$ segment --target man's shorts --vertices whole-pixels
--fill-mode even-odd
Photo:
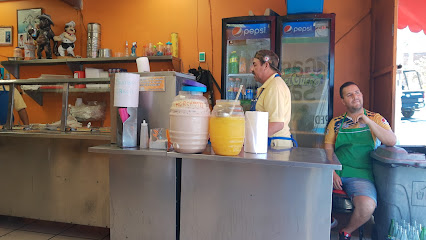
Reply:
[[[377,194],[376,189],[374,183],[369,180],[361,178],[342,177],[341,179],[343,185],[343,189],[346,193],[351,199],[356,196],[367,196],[371,198],[375,201],[377,207]]]

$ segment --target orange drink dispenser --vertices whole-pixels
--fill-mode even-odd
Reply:
[[[210,117],[209,130],[211,145],[215,154],[221,155],[230,156],[238,155],[243,147],[245,132],[245,120],[244,113],[239,101],[231,100],[217,100]]]

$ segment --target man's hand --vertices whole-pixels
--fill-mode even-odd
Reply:
[[[367,117],[363,112],[362,114],[358,115],[355,119],[355,123],[359,123],[357,122],[364,124],[370,125],[371,121],[372,123],[373,121]]]
[[[339,177],[335,171],[333,171],[333,188],[339,190],[343,190],[342,187],[342,182],[340,176]]]
[[[396,137],[392,130],[387,130],[381,127],[372,120],[365,115],[361,114],[355,118],[355,123],[359,123],[366,124],[368,125],[370,129],[374,134],[384,145],[389,146],[394,146],[396,143]]]

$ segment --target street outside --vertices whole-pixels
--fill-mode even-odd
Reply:
[[[419,90],[418,84],[420,84],[422,90],[426,90],[426,43],[426,35],[424,31],[416,33],[411,32],[408,27],[406,29],[397,29],[397,65],[401,64],[402,68],[397,71],[396,79],[395,106],[395,128],[394,128],[398,141],[397,145],[419,145],[426,146],[426,107],[421,108],[410,118],[403,117],[401,111],[401,97],[404,91],[413,90]],[[410,74],[402,74],[404,70],[412,73]],[[419,74],[417,75],[413,74],[413,70]],[[403,88],[404,82],[406,86],[405,90]]]
[[[401,113],[396,113],[396,123],[395,132],[397,136],[398,141],[397,145],[426,145],[426,108],[421,108],[420,110],[415,112],[411,118],[407,118],[403,117]]]

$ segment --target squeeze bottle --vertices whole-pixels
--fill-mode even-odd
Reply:
[[[148,125],[144,119],[142,123],[141,122],[140,139],[140,149],[145,149],[149,147],[148,130]]]

